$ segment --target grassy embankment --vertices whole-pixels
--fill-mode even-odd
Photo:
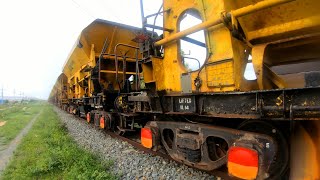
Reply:
[[[57,114],[53,111],[52,106],[46,105],[43,112],[39,117],[26,137],[25,137],[15,153],[13,159],[3,174],[3,179],[113,179],[117,178],[107,171],[111,164],[111,162],[106,162],[100,161],[98,157],[78,147],[68,134],[66,129],[59,120]]]
[[[33,117],[40,111],[42,104],[41,102],[32,102],[34,103],[24,104],[6,105],[2,105],[0,109],[0,125],[1,123],[0,130],[0,150],[4,148],[5,148],[6,143],[7,144],[16,137],[21,130],[25,127],[32,118]]]

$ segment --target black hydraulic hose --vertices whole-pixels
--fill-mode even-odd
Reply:
[[[190,59],[197,61],[198,63],[199,68],[197,69],[200,69],[201,65],[199,60],[197,59],[196,58],[183,56],[183,58]]]
[[[98,81],[100,85],[101,75],[100,77],[101,72],[100,74],[101,68],[101,59],[106,50],[108,46],[107,41],[108,41],[108,37],[105,38],[107,39],[105,39],[103,47],[100,54],[99,58],[98,67],[99,65],[98,79],[100,81]]]
[[[138,50],[137,48],[135,52],[136,64],[136,91],[140,90],[139,89],[138,87],[140,86],[140,76],[139,67],[138,54]]]
[[[200,73],[206,65],[212,54],[210,53],[208,53],[207,56],[206,60],[204,62],[203,66],[200,66],[202,67],[198,70],[198,74],[197,77],[199,77]]]

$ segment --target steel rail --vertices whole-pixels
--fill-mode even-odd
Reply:
[[[167,154],[162,151],[154,151],[143,146],[138,142],[131,139],[130,138],[119,135],[111,131],[101,129],[97,127],[92,123],[87,123],[85,124],[89,125],[97,130],[101,130],[104,134],[109,135],[111,138],[118,139],[118,140],[126,142],[131,145],[137,150],[140,152],[154,156],[158,156],[163,158],[169,161],[173,161],[178,164],[181,165],[186,165],[182,163],[177,161],[172,158]],[[207,171],[203,170],[193,167],[187,166],[189,167],[198,170],[202,172],[208,173],[210,175],[222,178],[223,179],[231,179],[227,172],[224,171],[224,169],[220,169],[211,171]],[[83,117],[81,117],[74,115],[75,118],[82,121],[85,120]],[[234,180],[240,180],[240,179],[233,177],[231,178]]]

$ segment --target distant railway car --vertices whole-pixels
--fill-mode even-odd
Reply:
[[[139,50],[138,44],[132,40],[139,34],[139,28],[129,26],[102,20],[96,20],[83,30],[80,36],[63,68],[63,72],[68,78],[68,96],[71,101],[70,103],[70,107],[74,113],[79,113],[85,116],[88,111],[105,107],[113,107],[114,101],[120,92],[128,92],[138,87],[131,84],[140,77],[141,65],[138,61],[141,57]],[[126,90],[118,88],[120,84],[126,84]]]
[[[67,109],[69,102],[67,92],[68,80],[66,76],[62,73],[58,78],[49,96],[49,101],[55,104],[59,107],[65,110],[67,110]]]
[[[138,28],[102,20],[96,20],[83,30],[63,69],[63,75],[67,80],[67,88],[52,88],[51,99],[58,104],[63,104],[58,94],[68,90],[68,107],[70,112],[86,118],[88,122],[93,123],[98,127],[116,132],[121,135],[140,133],[142,145],[155,151],[163,148],[175,160],[193,167],[207,171],[220,170],[232,177],[244,179],[320,179],[320,27],[320,2],[316,0],[243,0],[239,1],[223,0],[212,1],[208,0],[164,0],[160,11],[145,17],[142,8],[143,28]],[[161,13],[163,17],[163,26],[157,26],[155,22]],[[150,17],[154,23],[149,25]]]

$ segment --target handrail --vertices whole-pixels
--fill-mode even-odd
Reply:
[[[129,44],[119,43],[115,46],[114,50],[115,58],[116,75],[116,83],[117,81],[119,88],[119,92],[121,88],[120,85],[118,78],[118,60],[117,49],[119,46],[123,46],[131,48],[136,49],[136,50],[140,48],[139,47],[130,45]],[[125,81],[125,78],[126,74],[127,73],[123,72],[123,81]],[[126,62],[124,57],[123,62],[124,65]],[[136,61],[138,60],[136,57]],[[125,68],[125,65],[124,66]]]
[[[98,72],[99,70],[98,75],[98,80],[100,86],[101,74],[100,76],[101,66],[101,59],[103,55],[103,52],[104,54],[108,46],[107,41],[108,41],[108,37],[107,36],[104,42],[102,50],[100,54],[98,62],[99,69]]]

